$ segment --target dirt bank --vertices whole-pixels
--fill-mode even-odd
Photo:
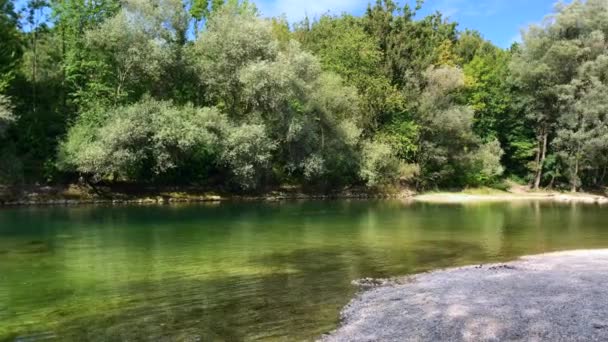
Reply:
[[[193,187],[150,187],[134,185],[122,186],[99,186],[95,188],[84,185],[69,184],[57,186],[31,186],[16,188],[0,188],[0,206],[55,205],[102,204],[151,204],[238,201],[260,200],[265,201],[293,200],[304,199],[398,199],[412,198],[413,192],[407,189],[396,190],[389,193],[376,191],[360,187],[356,187],[327,191],[322,191],[293,186],[282,186],[255,193],[237,193],[224,190],[218,190]]]
[[[325,341],[608,341],[608,250],[591,250],[563,252],[525,257],[515,262],[493,265],[481,265],[438,271],[401,279],[369,290],[351,302],[342,312],[343,325],[330,335],[323,337]]]

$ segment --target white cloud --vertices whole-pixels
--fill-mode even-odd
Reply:
[[[317,17],[325,13],[329,12],[333,14],[340,14],[343,12],[350,12],[359,11],[365,8],[369,2],[368,0],[262,0],[255,2],[264,17],[278,16],[285,15],[290,22],[298,21],[302,19],[307,15],[312,18]]]

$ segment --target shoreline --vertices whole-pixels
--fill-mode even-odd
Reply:
[[[94,193],[90,188],[74,185],[64,186],[37,186],[20,189],[16,193],[8,194],[0,188],[0,207],[105,204],[115,205],[122,204],[141,204],[150,205],[157,204],[241,201],[321,200],[336,199],[394,199],[412,202],[440,204],[472,204],[510,202],[539,201],[561,203],[608,204],[608,196],[586,193],[544,192],[535,192],[513,188],[510,192],[494,191],[488,193],[470,193],[466,191],[456,192],[431,192],[418,194],[408,189],[390,192],[377,191],[360,187],[324,192],[310,192],[304,191],[299,187],[280,187],[255,194],[242,194],[201,189],[189,187],[141,188],[135,190],[121,191],[107,190],[102,195]]]
[[[428,341],[530,340],[547,341],[570,340],[608,340],[608,289],[604,286],[608,279],[608,249],[566,251],[524,256],[512,262],[451,268],[386,280],[364,280],[363,286],[368,288],[351,301],[341,312],[341,325],[334,331],[321,337],[321,341],[407,340]]]
[[[514,193],[510,192],[490,194],[471,194],[460,192],[457,193],[443,192],[441,193],[429,193],[418,195],[413,197],[414,201],[425,203],[448,204],[456,204],[494,202],[538,201],[550,201],[560,203],[577,203],[600,204],[608,204],[608,197],[586,193],[539,192],[528,192]]]
[[[138,192],[132,191],[106,191],[103,196],[94,193],[89,189],[81,186],[70,185],[63,187],[36,187],[19,191],[17,195],[3,195],[0,191],[0,207],[51,206],[95,205],[99,204],[112,205],[132,204],[145,205],[161,205],[165,204],[243,201],[265,201],[270,202],[288,200],[319,200],[342,199],[411,199],[414,193],[406,189],[396,192],[380,192],[362,188],[356,188],[324,192],[304,192],[300,188],[292,187],[279,188],[255,194],[241,194],[226,192],[210,191],[193,188],[183,188],[175,187],[164,189],[156,189]]]

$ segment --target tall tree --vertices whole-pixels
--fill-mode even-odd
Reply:
[[[339,74],[350,84],[357,88],[362,99],[362,105],[361,112],[366,114],[365,123],[370,134],[391,118],[393,114],[402,110],[402,98],[395,86],[391,85],[390,80],[383,71],[383,58],[378,37],[371,36],[366,32],[361,19],[346,15],[335,17],[325,15],[308,27],[303,21],[294,34],[304,47],[319,57],[324,69]]]
[[[601,54],[603,38],[608,32],[608,26],[606,18],[608,11],[608,4],[602,0],[589,0],[584,2],[575,1],[568,5],[561,4],[557,8],[556,14],[548,19],[544,26],[531,26],[524,35],[524,43],[511,64],[511,69],[515,83],[521,89],[519,96],[527,100],[528,115],[535,121],[537,144],[535,163],[535,174],[533,186],[538,189],[543,179],[543,169],[551,144],[551,140],[555,138],[561,122],[572,122],[572,120],[562,118],[573,113],[568,106],[563,106],[561,97],[564,90],[575,80],[582,64],[597,57]],[[578,172],[577,161],[581,158],[573,157],[574,167],[569,168],[576,179]],[[574,155],[580,154],[579,148],[574,148]],[[557,146],[564,146],[562,140]]]
[[[56,34],[61,37],[61,48],[62,57],[61,68],[63,75],[63,87],[66,93],[64,100],[66,109],[70,105],[69,112],[77,111],[80,106],[85,106],[88,99],[82,99],[89,83],[97,78],[95,70],[96,63],[92,61],[86,46],[86,34],[87,30],[96,28],[108,18],[110,18],[119,10],[121,1],[117,0],[98,1],[76,0],[51,0],[50,5],[52,11]]]
[[[11,0],[0,0],[0,41],[3,43],[0,46],[0,94],[8,88],[9,84],[15,76],[17,71],[18,63],[23,51],[21,37],[18,26],[18,15],[15,10]]]

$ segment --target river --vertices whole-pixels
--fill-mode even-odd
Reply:
[[[93,341],[140,340],[196,341],[223,340],[311,340],[337,327],[340,309],[357,293],[351,281],[364,277],[389,277],[454,266],[508,260],[524,255],[560,250],[608,247],[608,209],[593,205],[529,202],[458,205],[421,204],[398,201],[337,201],[261,202],[150,206],[96,206],[0,208],[0,341],[27,340]]]

